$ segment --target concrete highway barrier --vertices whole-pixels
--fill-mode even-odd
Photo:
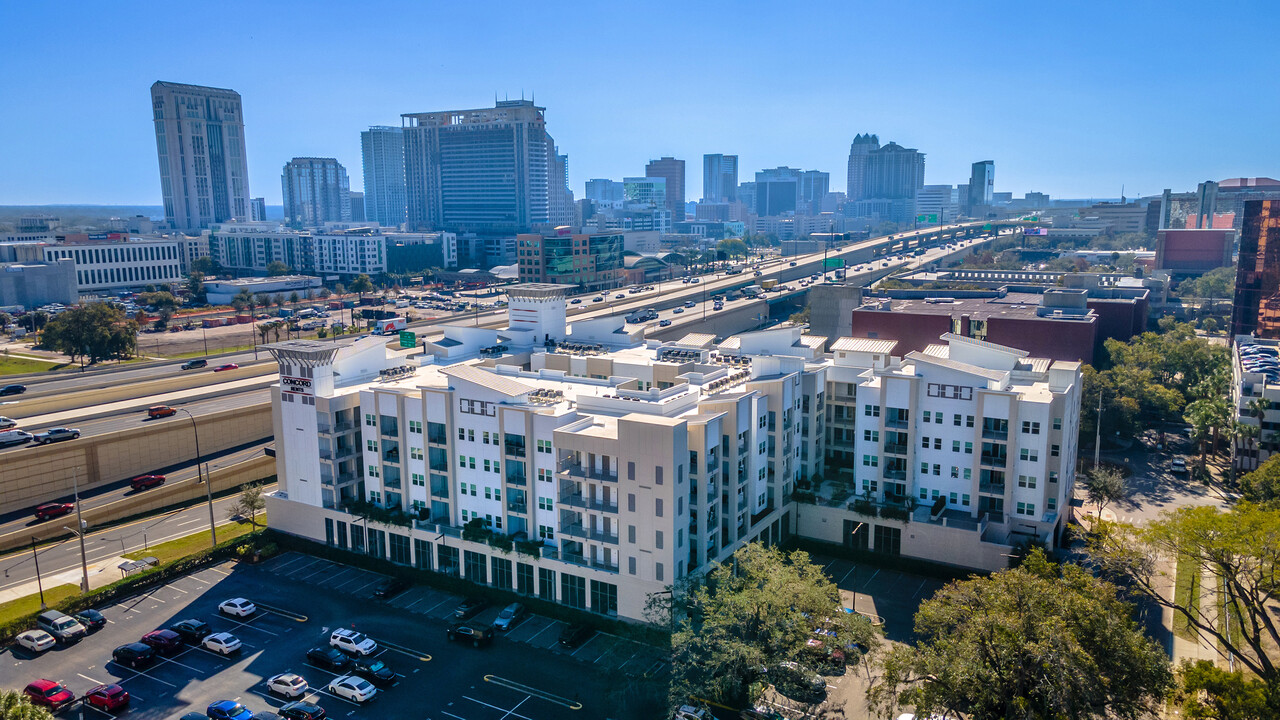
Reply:
[[[82,516],[90,532],[100,525],[206,498],[204,483],[191,479],[170,483],[125,497],[110,503],[82,510]],[[248,483],[267,480],[275,476],[275,458],[260,456],[236,464],[212,470],[209,475],[214,494],[238,488]],[[0,536],[0,553],[30,545],[33,538],[40,542],[68,535],[63,526],[68,518],[60,518]],[[74,516],[70,516],[70,524],[74,526]],[[226,518],[216,517],[219,522]]]

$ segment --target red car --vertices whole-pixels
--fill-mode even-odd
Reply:
[[[44,706],[55,712],[75,701],[75,697],[73,693],[61,684],[47,679],[39,679],[27,685],[24,689],[24,693],[34,705]]]
[[[75,507],[73,503],[56,503],[47,503],[37,507],[35,510],[35,518],[40,521],[62,516],[74,511]]]
[[[150,474],[136,477],[130,481],[132,489],[136,491],[143,490],[158,486],[164,484],[166,480],[166,476],[158,474]]]
[[[239,365],[234,363],[229,363],[214,368],[214,372],[218,372],[237,369],[239,368]]]
[[[98,685],[87,692],[83,699],[88,704],[105,711],[114,711],[129,705],[130,697],[128,692],[118,684],[108,684],[106,685]]]
[[[169,654],[183,648],[183,644],[181,636],[177,632],[167,629],[161,629],[147,633],[141,638],[141,642],[151,647],[159,653],[165,655]]]

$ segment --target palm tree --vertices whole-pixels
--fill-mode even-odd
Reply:
[[[264,345],[267,341],[267,338],[275,327],[276,329],[278,340],[278,326],[271,323],[264,323],[257,326],[258,333],[261,337],[261,341]]]
[[[1254,445],[1255,439],[1261,438],[1266,413],[1272,406],[1272,402],[1266,398],[1261,397],[1250,400],[1247,404],[1247,409],[1249,416],[1258,419],[1258,426],[1248,425],[1255,431],[1246,436],[1249,442],[1250,450],[1254,450]],[[1255,457],[1252,452],[1250,456]],[[1256,462],[1254,466],[1256,469]]]
[[[10,690],[0,691],[0,720],[53,720],[53,715],[46,709],[32,705],[25,695],[18,691]]]

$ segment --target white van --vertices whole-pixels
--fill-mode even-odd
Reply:
[[[31,434],[21,430],[12,429],[10,430],[0,431],[0,446],[8,446],[29,443],[33,436]]]

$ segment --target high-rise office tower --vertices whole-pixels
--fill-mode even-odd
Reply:
[[[794,213],[800,200],[800,179],[802,171],[784,166],[776,168],[760,171],[755,174],[755,213],[761,217],[779,216],[789,212]]]
[[[361,133],[361,141],[365,203],[365,219],[378,222],[381,226],[398,227],[406,221],[406,196],[403,128],[390,126],[373,126]]]
[[[265,198],[261,197],[256,197],[250,199],[251,207],[251,220],[257,222],[266,220]]]
[[[568,186],[568,155],[558,153],[558,148],[554,148],[552,170],[548,186],[548,205],[549,224],[556,227],[574,225],[574,201],[572,192]]]
[[[817,215],[821,213],[822,203],[829,190],[830,175],[826,172],[812,170],[799,172],[799,200],[804,203],[809,214]]]
[[[624,188],[623,183],[608,179],[591,179],[585,182],[585,198],[598,203],[617,203],[624,201]]]
[[[545,110],[529,100],[498,101],[493,108],[403,114],[407,216],[409,228],[500,234],[530,231],[534,226],[551,224],[552,193],[568,192],[552,179],[558,162],[555,145],[546,128]]]
[[[704,159],[703,201],[711,203],[728,202],[735,202],[737,198],[738,176],[738,156],[734,155],[712,154],[705,154]]]
[[[294,227],[316,227],[328,221],[351,221],[349,181],[345,168],[334,158],[321,158],[305,157],[293,159],[285,165],[282,175],[282,185],[285,222]]]
[[[1244,202],[1231,329],[1231,336],[1254,334],[1258,338],[1280,339],[1280,200],[1253,200]]]
[[[683,221],[685,217],[685,161],[665,156],[657,160],[651,160],[646,166],[645,173],[647,178],[665,178],[666,196],[666,208],[670,210],[673,221]]]
[[[851,201],[861,200],[870,196],[865,193],[865,181],[870,154],[880,148],[878,136],[869,134],[857,134],[851,146],[848,163],[847,194],[847,199]]]
[[[356,191],[349,191],[351,214],[350,220],[354,222],[366,222],[365,193]]]
[[[157,81],[151,86],[151,93],[164,208],[167,222],[176,229],[192,230],[235,219],[250,219],[248,178],[241,96],[233,90]]]
[[[980,207],[986,207],[992,205],[994,189],[994,161],[987,160],[976,162],[972,164],[966,207],[971,210]]]
[[[917,150],[902,147],[893,141],[869,154],[863,189],[868,198],[914,198],[923,185],[924,175],[924,155]]]
[[[623,180],[624,198],[627,203],[641,204],[656,208],[667,208],[668,190],[665,177],[630,177]]]

